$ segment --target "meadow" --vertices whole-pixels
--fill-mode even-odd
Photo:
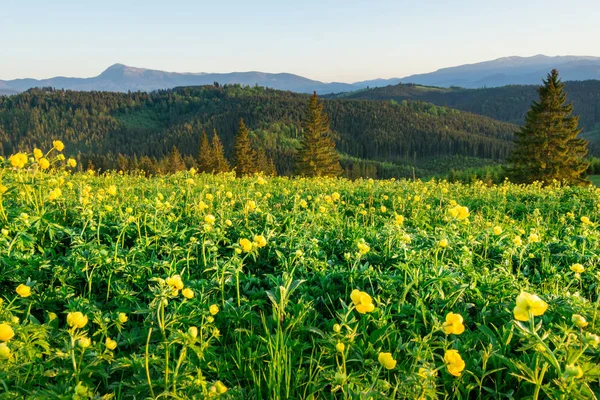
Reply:
[[[578,399],[599,397],[600,377],[600,234],[598,227],[600,188],[465,184],[437,181],[316,179],[196,174],[193,170],[160,177],[117,173],[72,173],[76,162],[62,156],[63,144],[57,141],[49,152],[21,153],[0,161],[0,398],[104,399],[189,398],[258,399],[526,398]]]

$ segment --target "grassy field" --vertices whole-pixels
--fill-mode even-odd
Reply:
[[[580,188],[465,185],[431,182],[275,178],[198,175],[192,171],[156,178],[116,174],[71,174],[56,149],[47,154],[0,161],[0,398],[129,398],[330,399],[453,398],[563,399],[598,398],[600,375],[600,287],[598,214],[600,189]]]

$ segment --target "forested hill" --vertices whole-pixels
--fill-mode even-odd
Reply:
[[[329,98],[371,100],[393,100],[399,102],[403,100],[420,100],[482,115],[495,119],[517,124],[522,124],[532,102],[538,98],[536,85],[514,85],[491,88],[474,89],[430,87],[412,84],[399,84],[354,92],[328,96]],[[580,116],[580,126],[586,131],[593,131],[600,123],[600,80],[589,80],[585,81],[570,81],[565,83],[565,90],[568,96],[568,100],[574,104],[574,113]]]
[[[293,154],[301,134],[300,126],[309,96],[258,87],[233,86],[217,86],[187,87],[149,93],[127,93],[62,91],[47,89],[34,89],[18,95],[0,98],[0,153],[7,154],[36,146],[49,149],[52,138],[61,138],[65,143],[70,154],[79,154],[82,161],[92,154],[96,167],[113,168],[117,154],[140,157],[147,156],[159,159],[166,156],[175,145],[183,155],[188,155],[188,163],[197,155],[200,136],[203,129],[212,137],[213,128],[217,131],[229,157],[240,117],[244,118],[256,143],[274,160],[279,173],[290,173],[293,168]],[[435,157],[457,155],[497,160],[506,157],[510,149],[515,125],[423,102],[409,101],[402,104],[359,100],[326,100],[324,109],[329,115],[332,129],[337,135],[337,150],[346,156],[360,159],[399,163]]]

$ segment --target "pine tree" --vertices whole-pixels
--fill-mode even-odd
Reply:
[[[202,131],[198,156],[197,159],[199,172],[212,172],[213,168],[213,158],[212,149],[207,135],[205,131]]]
[[[578,128],[579,116],[571,116],[573,109],[572,104],[566,104],[567,97],[563,90],[564,84],[559,79],[558,72],[554,69],[538,89],[539,101],[534,101],[526,116],[525,124],[516,134],[515,146],[511,155],[508,160],[507,174],[512,181],[518,183],[531,183],[539,180],[544,186],[556,181],[574,185],[589,184],[589,180],[581,177],[589,165],[583,160],[587,153],[587,141],[577,137],[582,130]]]
[[[306,116],[303,122],[304,131],[300,147],[297,154],[297,170],[298,174],[308,176],[339,176],[342,172],[338,155],[335,149],[335,144],[329,126],[329,120],[327,114],[323,112],[323,106],[315,92],[309,102]]]
[[[169,173],[175,173],[179,171],[185,170],[186,168],[184,161],[177,147],[174,145],[169,155],[168,160],[167,168],[166,168]]]
[[[260,172],[266,175],[273,176],[277,175],[277,173],[273,160],[267,156],[263,148],[259,147],[255,152],[256,156],[256,168],[257,172]]]
[[[225,157],[224,152],[224,148],[215,129],[213,133],[212,146],[212,156],[213,154],[212,171],[215,173],[227,172],[231,169],[229,163]]]
[[[256,170],[255,155],[251,145],[248,130],[244,123],[243,119],[240,118],[238,132],[235,138],[234,151],[235,168],[237,176],[243,176],[253,174]]]

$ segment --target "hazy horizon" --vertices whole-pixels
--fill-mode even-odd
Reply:
[[[175,72],[195,72],[218,73],[256,71],[272,73],[290,73],[325,82],[352,82],[380,78],[400,78],[414,74],[431,72],[442,68],[511,56],[558,55],[598,56],[593,40],[600,35],[600,27],[594,19],[600,6],[593,0],[572,1],[568,7],[557,1],[492,1],[486,4],[471,0],[463,0],[450,4],[435,0],[425,6],[414,3],[382,0],[363,3],[334,0],[322,5],[315,0],[304,2],[301,9],[274,1],[224,1],[217,4],[201,1],[181,0],[165,5],[158,0],[121,2],[108,0],[101,3],[67,0],[58,5],[47,4],[40,0],[31,0],[25,7],[16,0],[5,0],[0,18],[0,41],[4,63],[0,63],[0,79],[68,77],[94,77],[116,62],[134,67]]]

